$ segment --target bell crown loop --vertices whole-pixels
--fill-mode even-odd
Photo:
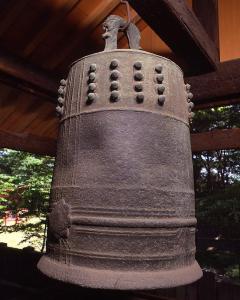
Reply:
[[[131,21],[131,16],[130,7],[128,1],[129,0],[122,0],[119,2],[126,5],[127,15],[127,22],[126,26],[124,26],[123,30],[127,29],[127,28],[129,25]]]

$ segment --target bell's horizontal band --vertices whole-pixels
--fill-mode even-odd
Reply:
[[[118,104],[119,103],[115,103],[115,107],[102,108],[96,109],[92,108],[84,111],[80,113],[68,115],[65,114],[65,118],[64,116],[60,121],[62,123],[67,120],[72,119],[70,118],[75,118],[82,115],[89,114],[94,114],[107,111],[117,111],[121,112],[124,111],[137,112],[150,113],[159,115],[163,117],[170,118],[183,123],[188,127],[189,127],[189,122],[184,119],[176,117],[176,116],[171,114],[165,113],[161,111],[151,111],[153,110],[143,108],[142,106],[140,107],[136,103],[136,107],[130,107],[128,108],[120,106],[122,105],[117,106]],[[112,103],[110,102],[109,102],[110,104]]]
[[[67,254],[73,258],[81,257],[82,259],[87,258],[93,261],[95,260],[93,259],[98,259],[102,261],[109,259],[110,260],[115,261],[118,263],[122,261],[120,260],[124,260],[129,263],[134,262],[134,263],[138,262],[138,268],[140,271],[140,266],[139,261],[143,262],[144,261],[148,262],[151,264],[157,264],[161,260],[165,261],[165,262],[169,261],[173,261],[177,262],[179,256],[181,256],[181,258],[186,258],[187,255],[195,255],[194,254],[197,248],[194,248],[189,250],[187,254],[185,251],[172,253],[164,253],[156,255],[151,255],[146,256],[139,254],[135,253],[134,257],[132,254],[119,253],[115,255],[111,253],[105,253],[101,252],[101,253],[91,251],[74,251],[74,249],[70,249],[66,250]],[[49,247],[53,252],[57,250],[53,247],[49,246]]]
[[[88,225],[101,226],[124,227],[140,227],[144,228],[145,227],[150,228],[155,227],[159,228],[164,227],[162,228],[169,227],[177,227],[185,226],[189,227],[191,226],[195,226],[197,222],[196,218],[159,218],[140,218],[134,217],[136,218],[113,217],[91,216],[92,215],[84,216],[79,215],[75,216],[73,215],[70,220],[71,220],[71,224],[76,225]]]

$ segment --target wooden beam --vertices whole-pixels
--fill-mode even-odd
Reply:
[[[191,136],[192,152],[195,153],[203,151],[223,150],[226,149],[240,149],[240,128],[233,128],[231,129],[218,129],[208,132],[191,134]]]
[[[128,0],[131,5],[139,14],[144,20],[179,57],[185,61],[192,74],[198,74],[203,72],[215,70],[219,59],[218,51],[213,41],[211,40],[196,16],[188,6],[185,0],[137,0]]]
[[[15,133],[4,131],[0,131],[0,148],[6,148],[24,151],[36,154],[44,155],[55,156],[56,148],[56,140],[54,139],[37,136],[25,133]]]
[[[59,83],[59,80],[40,68],[34,67],[24,60],[16,57],[2,50],[0,52],[0,81],[1,81],[11,86],[16,87],[27,92],[46,98],[47,101],[56,102],[56,96]]]
[[[192,7],[195,14],[207,33],[216,46],[218,50],[218,54],[219,52],[219,30],[218,9],[218,0],[192,0]]]
[[[240,103],[240,97],[235,97],[237,98],[232,98],[224,100],[218,99],[215,101],[196,102],[193,98],[193,102],[195,102],[195,107],[194,105],[193,111],[200,110],[202,110],[216,107],[225,106],[233,105],[238,104]]]
[[[240,59],[236,59],[219,64],[217,71],[197,76],[189,77],[185,78],[185,82],[189,83],[192,87],[191,89],[194,95],[194,101],[197,109],[205,107],[210,107],[222,105],[229,105],[235,103],[240,103]]]
[[[7,148],[24,151],[36,154],[44,155],[55,156],[56,150],[56,139],[43,137],[29,134],[25,133],[15,133],[4,131],[0,131],[0,148]],[[203,151],[208,151],[228,149],[240,149],[240,128],[235,128],[231,129],[215,130],[210,132],[198,133],[191,134],[192,153],[197,153]]]
[[[195,109],[202,109],[210,107],[240,103],[240,59],[229,61],[219,64],[217,71],[196,76],[189,77],[185,77],[185,82],[191,84],[194,97]],[[49,73],[31,65],[25,60],[17,58],[14,56],[0,51],[0,81],[6,84],[32,94],[45,101],[50,101],[56,104],[57,96],[57,91],[60,78],[56,78],[50,75]]]

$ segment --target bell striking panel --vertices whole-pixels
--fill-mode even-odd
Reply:
[[[61,118],[56,160],[52,186],[47,251],[38,264],[39,269],[48,276],[64,281],[87,287],[115,289],[149,289],[173,287],[190,283],[201,277],[202,272],[195,259],[195,214],[191,150],[189,128],[189,119],[192,107],[190,86],[184,84],[182,71],[176,64],[165,58],[137,49],[112,49],[110,40],[114,35],[108,22],[105,25],[106,50],[80,59],[72,65],[67,80],[61,80],[57,110]],[[137,41],[132,41],[131,32],[137,29],[129,27],[127,33],[132,45],[136,45]]]

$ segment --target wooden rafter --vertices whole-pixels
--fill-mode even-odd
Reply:
[[[207,33],[194,13],[188,6],[185,0],[137,0],[128,0],[131,5],[151,28],[156,32],[175,53],[178,56],[185,61],[192,74],[197,74],[201,72],[211,71],[216,69],[219,58],[218,49]]]

